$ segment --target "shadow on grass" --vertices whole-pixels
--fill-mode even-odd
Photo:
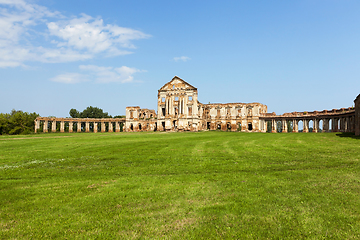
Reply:
[[[355,136],[355,134],[353,133],[337,133],[336,136],[340,137],[344,137],[356,139],[360,139],[360,136]]]

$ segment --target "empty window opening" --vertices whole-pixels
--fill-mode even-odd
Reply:
[[[188,115],[192,115],[192,107],[188,107]]]
[[[174,130],[175,129],[177,128],[176,120],[174,120],[173,123]]]
[[[254,130],[253,129],[252,123],[249,123],[248,126],[248,130],[250,131]]]
[[[210,124],[212,123],[208,122],[207,123],[207,129],[210,130]]]
[[[175,101],[179,101],[179,97],[175,97]]]
[[[130,118],[133,118],[133,111],[130,111]]]
[[[220,130],[221,130],[221,124],[217,124],[217,129]]]
[[[165,108],[162,108],[162,116],[165,116]]]
[[[192,96],[189,96],[188,99],[190,101],[194,100],[193,99]]]
[[[165,102],[165,97],[162,97],[161,100],[163,102]]]
[[[175,89],[175,85],[173,85],[173,89]]]
[[[133,124],[131,124],[130,127],[131,130],[133,130]]]
[[[241,131],[241,123],[239,123],[238,126],[238,131]]]
[[[230,132],[231,128],[231,124],[229,123],[227,123],[227,130],[229,130]]]
[[[139,130],[142,130],[142,127],[140,123],[139,126]]]
[[[165,122],[162,122],[162,127],[164,131],[165,129]]]

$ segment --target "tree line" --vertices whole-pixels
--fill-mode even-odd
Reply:
[[[124,118],[126,117],[122,115],[118,115],[113,117],[106,112],[103,111],[103,109],[96,107],[89,106],[81,112],[80,112],[74,108],[69,111],[69,115],[73,118]]]
[[[12,110],[11,113],[0,113],[0,135],[7,134],[7,135],[28,134],[34,132],[35,125],[34,120],[40,115],[36,113],[31,113],[25,112],[18,110]]]
[[[0,135],[8,135],[27,134],[34,133],[35,124],[34,120],[40,115],[36,113],[30,113],[19,110],[13,110],[9,113],[0,113]],[[75,109],[70,110],[69,114],[71,118],[112,118],[112,116],[105,112],[100,108],[89,106],[81,112]],[[126,118],[122,115],[118,115],[113,118]]]

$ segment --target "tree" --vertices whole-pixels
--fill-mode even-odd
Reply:
[[[112,118],[126,118],[126,116],[124,115],[117,115]]]
[[[72,109],[69,111],[69,115],[73,118],[79,118],[80,116],[79,110],[78,112],[76,109]]]
[[[69,111],[69,115],[73,118],[111,118],[111,114],[110,116],[107,112],[102,111],[104,110],[97,107],[95,107],[89,106],[81,112],[77,111],[76,109],[72,109]]]
[[[12,110],[10,114],[0,114],[0,134],[8,134],[12,135],[19,134],[28,134],[34,131],[35,125],[34,121],[39,115],[36,113],[31,113],[20,111]]]

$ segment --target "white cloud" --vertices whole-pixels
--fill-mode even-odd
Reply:
[[[177,61],[181,61],[185,62],[189,60],[190,60],[192,59],[186,56],[182,56],[180,57],[174,57],[173,60],[177,62]]]
[[[96,81],[102,83],[117,82],[124,83],[128,82],[132,82],[134,79],[133,75],[138,72],[142,72],[144,71],[135,68],[131,68],[126,66],[118,67],[120,68],[106,67],[101,67],[93,65],[80,65],[79,68],[84,71],[88,71],[94,73],[96,77],[95,76]]]
[[[104,67],[93,65],[80,65],[79,68],[84,74],[74,73],[68,73],[59,75],[49,80],[56,82],[65,83],[78,83],[88,81],[92,81],[100,83],[109,83],[113,82],[124,83],[135,81],[133,75],[138,72],[144,72],[144,70],[141,70],[124,66],[118,68],[108,67]]]
[[[76,73],[66,73],[57,76],[49,80],[56,82],[64,83],[68,84],[72,84],[77,83],[89,81],[88,76],[82,74]]]
[[[123,28],[116,25],[105,24],[101,18],[94,18],[85,14],[81,15],[80,17],[68,18],[55,11],[50,11],[45,7],[22,0],[0,0],[0,67],[7,67],[24,66],[25,62],[33,61],[54,63],[57,62],[67,62],[84,60],[94,58],[98,56],[109,57],[133,53],[127,49],[134,49],[135,47],[131,41],[151,37],[140,31],[128,28]]]
[[[81,17],[72,19],[67,21],[51,22],[47,24],[49,30],[51,35],[59,37],[63,41],[56,44],[60,47],[65,46],[80,50],[86,50],[93,53],[107,52],[111,52],[115,51],[117,55],[132,53],[127,51],[121,51],[120,47],[125,48],[136,48],[130,41],[149,37],[150,36],[139,31],[127,28],[123,28],[115,25],[109,25],[111,24],[104,25],[103,20],[99,18],[95,19],[83,13]]]

